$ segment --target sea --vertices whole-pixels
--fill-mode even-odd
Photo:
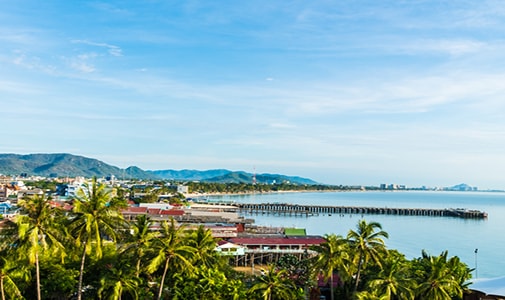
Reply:
[[[402,208],[460,208],[483,211],[488,213],[487,219],[466,219],[453,217],[355,214],[322,214],[310,216],[289,216],[274,214],[243,214],[244,217],[254,219],[256,225],[279,227],[305,228],[308,235],[340,234],[345,237],[350,230],[354,230],[359,220],[364,219],[368,222],[379,222],[384,230],[390,235],[385,241],[388,249],[397,249],[409,259],[420,257],[423,250],[432,255],[438,255],[447,250],[449,257],[457,256],[473,270],[473,278],[493,278],[505,276],[505,192],[478,192],[420,191],[353,191],[351,192],[297,192],[212,196],[206,197],[211,201],[230,201],[244,203],[282,203],[324,205]]]

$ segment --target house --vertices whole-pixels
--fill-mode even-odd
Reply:
[[[245,247],[239,245],[224,241],[221,241],[218,245],[215,250],[217,252],[221,255],[227,256],[231,256],[244,255],[245,253]]]
[[[11,212],[12,206],[10,202],[9,202],[1,202],[0,205],[0,214],[7,214],[10,210]]]
[[[17,215],[19,210],[8,201],[5,202],[1,202],[0,205],[0,215],[7,219],[11,219]]]
[[[34,188],[36,189],[29,189],[31,190],[26,189],[18,191],[17,196],[17,198],[18,200],[26,197],[30,197],[38,195],[40,196],[44,194],[43,190],[38,188]]]
[[[11,184],[3,184],[5,185],[0,185],[0,200],[5,200],[10,199],[17,200],[17,197],[18,193],[21,189],[21,187],[17,185]]]
[[[320,236],[297,236],[289,237],[267,236],[257,235],[259,236],[247,237],[239,237],[230,239],[227,241],[246,247],[248,252],[254,252],[258,253],[265,252],[275,252],[298,253],[302,253],[307,250],[313,245],[318,245],[325,242],[324,238]]]
[[[253,235],[245,237],[238,237],[226,240],[230,243],[241,246],[245,248],[244,255],[236,256],[235,261],[235,265],[247,266],[262,265],[274,263],[283,256],[288,255],[293,255],[301,259],[305,256],[311,256],[317,254],[309,248],[314,245],[318,245],[325,242],[324,238],[320,236],[297,236],[289,237],[281,235]]]
[[[186,194],[188,194],[188,186],[178,185],[177,188],[177,193]]]

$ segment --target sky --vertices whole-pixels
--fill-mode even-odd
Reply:
[[[401,184],[409,187],[428,186],[449,186],[464,183],[483,189],[505,189],[505,6],[502,1],[474,0],[346,1],[277,1],[267,0],[245,1],[140,1],[78,1],[0,0],[0,126],[2,130],[0,153],[69,153],[98,159],[121,168],[137,166],[145,170],[182,169],[208,170],[221,168],[254,173],[275,173],[309,178],[324,184],[362,185]]]

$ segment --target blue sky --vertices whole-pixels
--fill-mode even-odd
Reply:
[[[70,153],[99,159],[122,168],[134,165],[144,169],[227,169],[302,176],[327,184],[366,184],[395,183],[410,186],[447,186],[464,182],[480,188],[505,188],[505,7],[501,1],[124,1],[21,1],[0,1],[0,93],[2,138],[0,142],[0,153]]]

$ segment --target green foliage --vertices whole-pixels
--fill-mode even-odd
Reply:
[[[289,274],[285,269],[277,269],[274,265],[270,265],[265,274],[257,277],[253,286],[249,289],[248,294],[251,298],[250,299],[276,300],[293,299],[293,300],[300,299],[305,299],[305,295],[303,289],[297,288],[292,280],[290,279]]]
[[[398,251],[386,249],[383,239],[389,237],[378,222],[359,221],[355,230],[351,230],[346,237],[333,234],[325,236],[325,242],[312,248],[301,257],[285,255],[262,276],[248,275],[234,271],[224,257],[218,256],[215,250],[216,242],[209,231],[202,226],[191,229],[176,225],[175,221],[154,223],[144,215],[129,223],[125,223],[119,211],[124,204],[122,197],[111,197],[109,191],[94,180],[74,201],[74,210],[64,217],[61,210],[52,208],[49,200],[42,197],[27,198],[20,202],[23,213],[15,222],[4,221],[0,243],[0,284],[2,299],[34,299],[38,297],[45,299],[67,299],[81,296],[85,299],[254,299],[268,300],[281,299],[305,299],[309,289],[316,287],[317,274],[323,277],[330,283],[332,299],[461,299],[468,286],[472,271],[457,257],[448,257],[447,251],[435,257],[423,252],[420,258],[408,260]],[[159,230],[152,230],[153,224],[162,226]]]
[[[65,264],[60,264],[56,261],[46,258],[41,263],[41,293],[43,299],[68,299],[74,293],[77,282],[78,270],[67,268]]]
[[[24,184],[28,187],[37,188],[41,189],[45,191],[50,191],[55,192],[57,188],[58,183],[56,181],[50,180],[40,180],[38,181],[28,181]]]
[[[388,233],[382,230],[381,223],[373,222],[368,223],[364,220],[360,220],[357,225],[356,231],[350,230],[347,237],[351,247],[354,251],[354,256],[353,261],[357,268],[355,276],[355,283],[354,292],[357,292],[360,282],[360,278],[362,270],[367,267],[368,262],[371,261],[381,268],[381,262],[387,252],[383,238],[388,238]]]
[[[83,279],[86,255],[91,254],[91,250],[94,249],[93,254],[98,258],[102,258],[102,249],[106,239],[116,242],[117,232],[122,229],[126,229],[126,225],[119,210],[124,204],[123,200],[118,200],[112,199],[110,193],[103,184],[98,183],[95,177],[90,184],[86,184],[84,188],[79,190],[73,204],[73,217],[70,223],[70,232],[75,239],[75,243],[78,248],[80,247],[82,252],[77,293],[77,300],[82,299],[83,285]]]
[[[184,276],[180,272],[173,277],[174,284],[173,289],[173,299],[205,299],[216,300],[225,299],[233,300],[246,299],[246,289],[242,281],[228,277],[225,271],[218,269],[203,266],[196,269],[194,273],[190,276]]]
[[[463,283],[471,278],[471,270],[456,257],[447,258],[449,252],[445,251],[438,256],[432,256],[423,251],[421,258],[415,260],[414,263],[418,271],[418,285],[417,294],[420,299],[461,299],[467,286]]]
[[[21,263],[18,259],[19,259],[14,251],[8,251],[4,249],[0,255],[0,282],[1,292],[2,299],[21,299],[23,298],[20,285],[21,283],[25,283],[29,281],[30,277],[29,267]]]
[[[313,246],[312,250],[318,251],[319,255],[315,257],[315,267],[318,273],[320,273],[328,283],[330,290],[330,294],[331,300],[335,299],[334,292],[335,294],[335,285],[339,286],[339,284],[335,283],[335,279],[339,280],[348,280],[352,277],[349,275],[349,269],[351,265],[350,260],[350,250],[348,241],[339,235],[332,234],[325,236],[325,242],[317,246]],[[342,294],[346,295],[346,291],[341,291]]]
[[[162,271],[159,281],[158,300],[162,299],[164,289],[165,279],[169,270],[176,273],[183,272],[188,272],[194,268],[191,262],[193,258],[196,249],[188,245],[184,235],[183,234],[183,226],[176,227],[173,218],[170,223],[166,221],[162,222],[161,227],[160,236],[155,239],[152,248],[155,254],[147,268],[149,273],[153,273],[157,271]]]
[[[13,242],[19,247],[20,252],[19,254],[26,258],[29,264],[34,265],[35,269],[36,287],[35,285],[36,294],[36,298],[40,300],[42,298],[41,293],[40,258],[45,254],[49,254],[53,256],[59,256],[63,259],[66,255],[64,246],[62,242],[64,233],[63,222],[61,218],[60,210],[51,207],[50,200],[41,195],[38,195],[21,200],[18,204],[23,214],[16,217],[16,227],[17,231]]]

